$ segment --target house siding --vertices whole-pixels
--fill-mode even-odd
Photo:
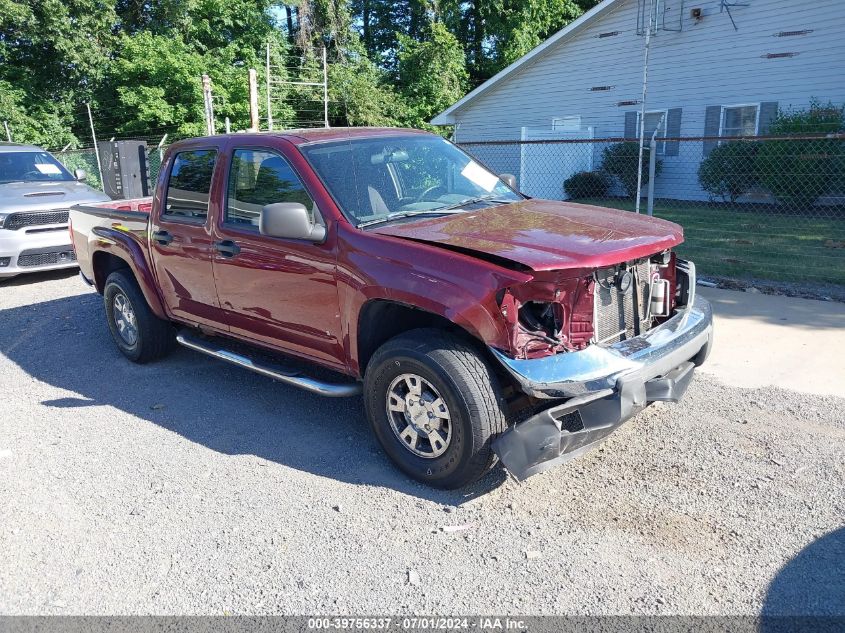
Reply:
[[[712,129],[712,106],[774,102],[780,107],[806,107],[812,99],[845,103],[845,4],[840,0],[818,0],[811,3],[796,3],[792,0],[746,0],[747,5],[730,8],[737,30],[718,0],[688,1],[683,3],[682,32],[660,30],[651,39],[646,110],[669,110],[672,131],[684,136],[701,136]],[[637,0],[624,0],[454,111],[456,141],[519,140],[522,127],[551,129],[552,118],[579,115],[583,128],[592,127],[594,138],[629,136],[639,105],[619,106],[620,101],[640,101],[642,88],[643,38],[637,35]],[[695,172],[706,148],[699,142],[695,151],[684,142],[676,156],[671,145],[663,157],[663,173],[657,184],[657,196],[662,195],[660,181],[672,181],[674,189],[687,186],[690,197],[702,197]],[[666,27],[678,28],[681,0],[663,0]],[[809,34],[779,37],[778,32],[812,30]],[[703,18],[697,21],[690,17],[690,8],[702,9]],[[797,53],[794,57],[766,58],[766,54]],[[590,91],[596,86],[613,86],[610,90]],[[598,38],[598,34],[616,31],[618,35]]]

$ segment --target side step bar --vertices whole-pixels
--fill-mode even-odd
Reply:
[[[226,349],[214,342],[196,337],[189,330],[180,330],[177,335],[176,339],[178,343],[188,348],[254,372],[319,395],[330,397],[346,397],[358,395],[362,392],[362,386],[359,382],[341,383],[327,383],[303,376],[294,371],[283,368],[260,364],[245,356],[238,354]]]

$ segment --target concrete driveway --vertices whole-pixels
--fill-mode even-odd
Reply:
[[[727,385],[750,388],[775,386],[804,393],[833,395],[845,397],[845,304],[727,290],[699,288],[699,293],[713,303],[715,314],[715,344],[711,357],[701,370],[715,376]]]

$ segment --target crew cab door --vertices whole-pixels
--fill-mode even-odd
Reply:
[[[169,162],[167,178],[164,182],[157,213],[153,215],[150,240],[152,259],[166,309],[175,319],[214,326],[218,329],[225,329],[215,287],[212,266],[213,238],[210,218],[216,210],[214,201],[220,199],[219,192],[213,191],[215,171],[219,153],[217,149],[197,147],[178,151]]]
[[[218,246],[212,258],[220,307],[226,312],[232,334],[341,369],[345,367],[336,279],[335,233],[327,226],[327,237],[322,243],[266,236],[259,233],[259,216],[264,205],[281,202],[300,202],[313,212],[318,221],[324,222],[311,194],[293,164],[298,158],[300,171],[306,167],[300,156],[293,156],[295,149],[285,152],[271,148],[240,146],[235,141],[227,151],[228,172],[220,217],[215,224],[215,242]]]

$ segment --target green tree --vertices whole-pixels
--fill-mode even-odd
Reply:
[[[319,47],[326,46],[328,55],[330,117],[332,125],[407,125],[411,118],[405,101],[391,84],[388,76],[377,67],[367,56],[357,31],[353,26],[353,17],[346,4],[328,2],[324,0],[302,0],[298,6],[299,23],[296,38],[298,46],[307,55],[315,55]]]
[[[167,132],[174,138],[205,134],[202,92],[200,76],[208,70],[203,56],[192,50],[180,38],[153,34],[148,31],[140,31],[132,35],[124,35],[120,38],[119,53],[110,65],[108,86],[114,86],[114,94],[105,94],[98,105],[108,113],[109,120],[114,122],[114,131],[123,135],[154,135]]]
[[[493,13],[489,30],[495,43],[492,49],[492,68],[495,72],[515,61],[543,42],[549,37],[582,14],[583,8],[574,0],[531,0],[527,2],[512,1],[502,2],[501,10]]]
[[[54,146],[75,140],[72,128],[79,113],[79,105],[89,99],[107,64],[114,39],[112,31],[117,18],[111,7],[97,0],[0,0],[0,102],[2,106],[2,117],[10,122],[16,140]]]
[[[12,141],[31,143],[39,145],[56,147],[75,142],[76,138],[71,131],[69,125],[69,117],[62,115],[62,109],[56,108],[49,102],[28,100],[26,92],[21,88],[17,88],[7,81],[0,80],[0,118],[8,123],[12,134]],[[0,134],[0,140],[6,141],[4,129]]]
[[[398,80],[400,92],[405,96],[411,118],[410,123],[416,127],[427,127],[430,118],[465,95],[468,78],[463,51],[457,39],[446,28],[442,23],[429,23],[425,37],[421,42],[406,35],[399,34],[398,69]]]
[[[436,13],[464,46],[471,82],[475,85],[487,79],[529,51],[564,26],[581,15],[585,9],[599,3],[592,0],[472,0],[465,2],[458,0],[445,0],[438,4]]]

